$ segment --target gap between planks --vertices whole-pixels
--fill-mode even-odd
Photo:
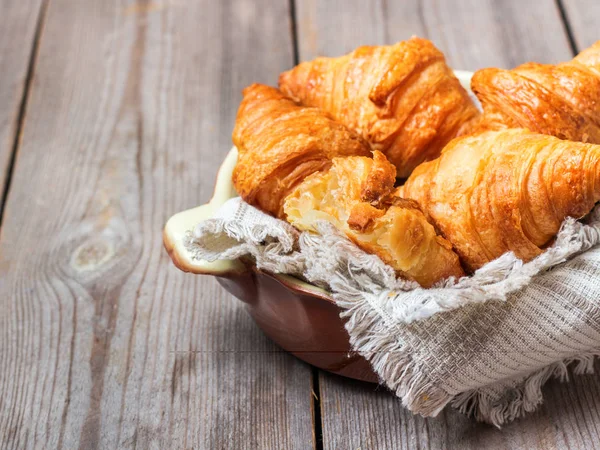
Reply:
[[[567,37],[573,56],[576,56],[580,51],[576,43],[565,7],[562,0],[556,0],[556,4],[559,12],[560,17],[565,29],[565,33]]]
[[[319,369],[313,366],[311,372],[311,393],[313,397],[311,402],[312,408],[314,446],[315,450],[323,450],[322,412],[320,399],[321,395],[319,384]],[[293,61],[294,65],[299,64],[299,50],[298,41],[297,20],[295,0],[289,0],[290,20],[290,32],[292,41],[293,53]]]
[[[44,23],[47,13],[48,4],[50,0],[42,0],[37,17],[34,36],[30,51],[25,79],[21,101],[18,108],[17,123],[14,135],[12,146],[7,165],[5,181],[0,194],[0,231],[2,227],[5,207],[9,192],[17,154],[18,148],[21,141],[22,133],[26,116],[27,106],[33,77]]]
[[[322,422],[321,395],[321,392],[319,384],[319,375],[320,369],[313,366],[311,372],[312,382],[311,384],[312,406],[314,445],[315,450],[324,450]]]

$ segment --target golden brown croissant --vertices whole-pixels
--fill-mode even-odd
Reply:
[[[313,174],[304,180],[285,200],[284,209],[288,221],[301,230],[315,230],[315,223],[320,220],[326,220],[333,224],[364,250],[377,255],[396,270],[399,275],[416,281],[427,288],[441,279],[451,276],[461,277],[464,273],[457,257],[447,241],[436,234],[434,227],[430,224],[415,202],[392,196],[395,179],[395,167],[387,161],[382,153],[375,151],[374,158],[356,157],[334,158],[333,165],[329,170]]]
[[[446,239],[450,241],[467,269],[474,270],[510,250],[525,261],[535,257],[552,241],[566,217],[580,218],[589,212],[600,197],[600,146],[562,140],[521,129],[499,130],[455,139],[449,144],[438,159],[420,165],[399,190],[398,194],[417,201]]]
[[[243,91],[244,98],[240,105],[233,134],[233,141],[239,152],[238,161],[233,173],[233,182],[237,191],[245,201],[267,212],[279,217],[283,217],[283,200],[293,188],[307,176],[315,172],[326,169],[331,165],[331,159],[336,156],[361,155],[370,155],[370,148],[364,140],[341,124],[334,121],[325,113],[316,108],[302,107],[283,95],[278,89],[254,83]]]
[[[472,89],[480,100],[484,111],[478,129],[484,130],[520,127],[565,139],[585,142],[600,143],[600,41],[568,62],[554,65],[547,64],[527,63],[511,70],[505,70],[490,68],[476,71],[472,79]]]
[[[344,56],[336,58],[319,58],[299,65],[287,72],[282,73],[279,80],[280,88],[286,95],[306,105],[319,107],[350,128],[362,135],[374,149],[382,151],[397,168],[397,176],[406,177],[421,162],[437,157],[446,143],[469,128],[470,124],[480,113],[445,62],[444,56],[430,41],[414,37],[390,46],[363,46]]]

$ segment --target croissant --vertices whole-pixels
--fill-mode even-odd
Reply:
[[[600,143],[600,40],[568,62],[554,65],[531,63],[527,63],[511,70],[505,70],[490,68],[477,71],[472,78],[471,87],[481,102],[484,112],[477,129],[482,130],[523,127],[539,133],[555,136],[564,139],[585,142]]]
[[[443,55],[430,41],[414,37],[390,46],[363,46],[344,56],[336,58],[321,57],[309,62],[302,63],[291,70],[280,75],[279,82],[280,88],[286,95],[306,105],[319,107],[366,139],[374,149],[382,151],[397,169],[397,177],[406,177],[421,162],[437,157],[444,145],[457,135],[467,131],[479,112],[446,63]]]
[[[243,90],[243,99],[239,108],[232,137],[239,153],[232,177],[235,189],[245,201],[277,217],[283,218],[283,200],[295,186],[307,176],[315,172],[327,169],[331,164],[331,159],[336,156],[362,155],[366,156],[371,154],[368,143],[341,124],[334,121],[325,113],[316,108],[304,107],[298,105],[275,88],[257,84],[253,84]]]
[[[417,201],[445,238],[451,242],[467,270],[473,271],[510,250],[526,262],[540,254],[556,235],[564,219],[568,217],[580,218],[588,213],[600,198],[600,146],[563,140],[521,129],[482,132],[476,135],[458,138],[449,144],[438,159],[423,164],[416,169],[403,186],[398,189],[397,194]]]
[[[450,243],[438,235],[414,201],[394,197],[395,167],[389,163],[382,153],[375,151],[372,159],[358,156],[334,158],[330,169],[311,175],[295,188],[285,200],[284,209],[288,221],[298,229],[316,231],[315,226],[318,221],[325,220],[333,224],[364,250],[377,255],[386,263],[392,266],[399,276],[414,280],[426,288],[444,278],[452,276],[459,277],[464,274],[457,256],[453,251]]]

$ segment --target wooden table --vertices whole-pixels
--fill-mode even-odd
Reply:
[[[259,331],[240,304],[208,277],[185,275],[174,268],[161,245],[161,229],[169,215],[205,202],[210,197],[216,169],[231,145],[230,136],[241,89],[254,81],[275,84],[279,72],[318,54],[339,55],[359,45],[390,43],[416,34],[434,40],[455,68],[471,70],[486,66],[511,67],[526,61],[559,62],[599,39],[600,3],[596,0],[396,0],[237,0],[164,0],[131,2],[124,0],[0,0],[0,441],[2,448],[304,448],[347,449],[402,448],[555,448],[588,449],[600,445],[600,377],[578,375],[569,385],[551,381],[544,389],[546,403],[535,413],[500,430],[475,423],[449,408],[433,420],[412,416],[384,389],[321,372],[282,352]]]

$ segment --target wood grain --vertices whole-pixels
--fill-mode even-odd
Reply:
[[[0,75],[0,129],[0,218],[2,210],[2,200],[8,175],[9,163],[13,151],[19,125],[19,119],[23,109],[27,87],[26,83],[34,51],[34,47],[36,31],[41,24],[42,6],[42,0],[6,0],[0,2]]]
[[[407,38],[414,34],[431,39],[444,52],[453,67],[473,70],[485,66],[512,67],[526,61],[555,62],[569,59],[573,56],[558,4],[551,0],[538,0],[534,2],[478,0],[452,1],[435,0],[392,2],[381,0],[345,2],[339,1],[312,0],[297,2],[297,31],[300,60],[306,60],[321,55],[340,55],[360,45],[390,43]],[[545,388],[546,404],[535,414],[506,426],[503,430],[475,423],[452,409],[447,409],[436,419],[415,417],[402,407],[400,401],[383,389],[321,372],[319,378],[323,446],[327,449],[348,448],[455,448],[460,449],[499,448],[563,448],[580,449],[593,448],[599,438],[600,418],[597,413],[600,396],[600,382],[597,376],[575,377],[572,384],[551,383]],[[580,28],[593,35],[595,28],[589,24],[600,19],[600,14]],[[580,40],[592,39],[580,33]],[[587,14],[582,6],[581,15]]]
[[[598,21],[600,18],[600,2],[593,0],[561,0],[567,20],[567,24],[574,39],[574,43],[578,52],[591,45],[600,39],[600,33],[598,29]]]
[[[487,66],[512,67],[526,61],[557,62],[571,57],[571,52],[561,19],[559,10],[554,0],[523,1],[519,0],[461,0],[457,1],[435,0],[408,0],[404,1],[364,0],[304,0],[297,3],[297,28],[300,60],[307,60],[319,55],[336,56],[350,51],[359,45],[392,43],[417,35],[430,39],[444,52],[451,66],[458,69],[471,70]]]
[[[216,168],[230,147],[230,134],[242,87],[254,81],[275,82],[278,73],[293,64],[288,1],[254,0],[231,2],[169,0],[136,3],[113,0],[52,0],[48,6],[21,144],[19,148],[0,241],[0,440],[4,448],[312,448],[311,368],[277,349],[252,323],[242,306],[209,278],[183,274],[174,268],[161,245],[161,229],[170,214],[205,202],[211,193]]]

